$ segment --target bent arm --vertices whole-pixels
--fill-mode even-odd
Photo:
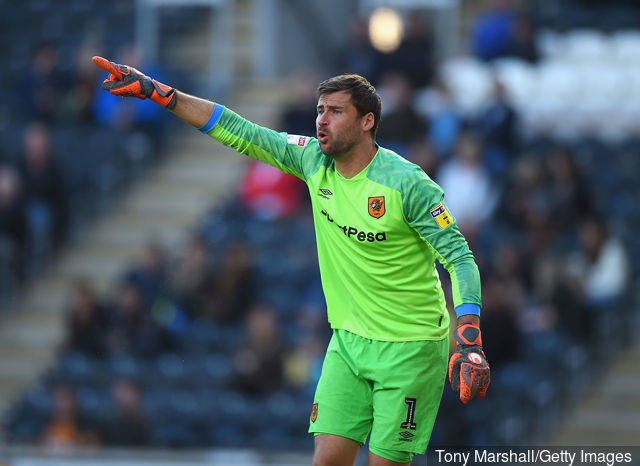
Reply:
[[[481,310],[481,288],[479,271],[473,255],[453,216],[447,210],[442,189],[435,183],[417,166],[412,176],[407,177],[403,197],[403,207],[409,224],[429,246],[438,260],[450,274],[454,306],[460,323],[476,322]]]
[[[188,123],[197,128],[202,128],[211,116],[215,105],[213,102],[198,97],[192,96],[183,92],[176,90],[176,106],[170,111]]]

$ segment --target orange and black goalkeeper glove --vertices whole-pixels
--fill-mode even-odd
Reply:
[[[145,75],[133,67],[114,63],[95,55],[92,59],[95,64],[106,71],[110,73],[107,79],[103,81],[102,88],[115,95],[124,96],[129,96],[144,99],[148,98],[158,104],[171,110],[175,107],[176,101],[176,94],[175,89],[161,83]]]
[[[450,356],[448,371],[449,380],[455,392],[459,392],[460,400],[466,404],[475,397],[484,398],[490,382],[490,369],[483,352],[480,328],[477,324],[463,324],[456,328],[455,337],[457,341],[456,349]]]

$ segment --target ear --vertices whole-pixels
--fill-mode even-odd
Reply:
[[[367,132],[370,131],[373,127],[375,122],[375,118],[372,112],[368,113],[362,117],[361,124],[363,132]]]

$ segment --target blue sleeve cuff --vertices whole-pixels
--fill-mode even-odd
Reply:
[[[473,304],[469,303],[465,303],[456,307],[455,309],[457,317],[464,315],[480,315],[480,306]]]
[[[225,107],[215,102],[213,111],[209,119],[202,127],[198,128],[198,130],[205,134],[209,133],[210,131],[214,129],[220,119],[221,116]]]

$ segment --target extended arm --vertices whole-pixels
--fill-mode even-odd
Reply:
[[[92,60],[99,67],[110,73],[109,77],[104,81],[102,87],[115,95],[136,97],[142,99],[148,98],[158,104],[167,108],[188,123],[198,128],[202,127],[209,119],[214,109],[214,103],[207,100],[192,96],[165,85],[145,75],[133,67],[114,63],[101,57],[95,56]]]
[[[204,126],[211,116],[215,105],[213,102],[181,92],[176,90],[176,102],[175,106],[171,111],[176,115],[188,123],[197,128],[200,128]]]
[[[236,114],[222,105],[178,91],[149,77],[132,67],[111,62],[101,57],[95,56],[92,62],[111,74],[102,83],[102,88],[115,95],[148,99],[168,109],[183,120],[224,144],[234,148],[239,152],[269,164],[286,173],[305,179],[302,158],[310,138],[279,133],[251,122]],[[313,163],[313,159],[306,158],[307,163]]]

